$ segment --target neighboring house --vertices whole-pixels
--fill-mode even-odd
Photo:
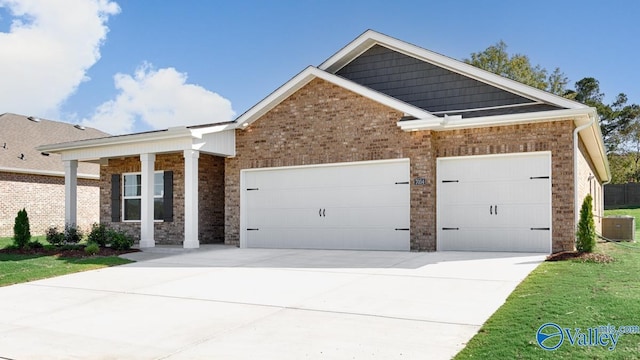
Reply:
[[[0,213],[0,236],[13,236],[13,226],[18,211],[25,207],[29,216],[31,233],[35,235],[44,234],[49,226],[54,225],[64,229],[65,221],[65,172],[60,155],[36,150],[37,146],[53,143],[75,141],[84,139],[109,136],[105,133],[91,128],[86,128],[70,124],[7,113],[0,115]],[[88,229],[92,223],[99,221],[99,164],[83,163],[78,167],[78,209],[79,217],[76,224],[83,229]]]
[[[367,31],[319,66],[308,67],[231,123],[179,128],[40,147],[42,151],[60,153],[70,170],[78,160],[101,162],[101,222],[129,230],[140,237],[141,247],[176,243],[195,248],[201,243],[222,242],[248,247],[396,250],[459,250],[553,252],[575,249],[575,227],[582,199],[589,192],[595,197],[595,215],[602,215],[602,184],[611,178],[595,109],[499,76],[374,31]],[[73,183],[74,172],[69,170],[66,177]]]

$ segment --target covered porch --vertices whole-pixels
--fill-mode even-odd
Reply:
[[[223,223],[224,195],[224,158],[235,156],[235,139],[233,122],[203,126],[169,128],[165,130],[42,146],[37,150],[61,155],[65,169],[65,224],[77,224],[77,171],[79,162],[91,162],[100,164],[100,223],[129,232],[137,238],[141,248],[155,247],[157,243],[174,244],[181,240],[183,248],[199,248],[203,234],[209,234],[213,226],[207,216],[218,215]],[[219,224],[219,231],[225,231]]]

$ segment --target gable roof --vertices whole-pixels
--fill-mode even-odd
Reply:
[[[430,119],[436,117],[425,110],[395,98],[339,76],[326,72],[312,66],[309,66],[257,104],[236,119],[239,128],[244,128],[272,109],[291,95],[306,85],[315,78],[319,78],[385,105],[400,111],[409,116],[422,119]]]
[[[334,74],[338,72],[361,55],[377,45],[382,46],[391,50],[464,76],[540,103],[544,103],[567,109],[584,108],[588,106],[521,83],[481,69],[463,62],[428,50],[417,46],[371,30],[368,30],[321,64],[318,68]]]
[[[0,114],[0,171],[44,175],[60,176],[64,175],[64,167],[59,154],[42,153],[36,149],[39,145],[105,137],[110,135],[94,128],[77,126],[67,123],[35,118],[10,113]],[[86,178],[99,178],[99,165],[86,163],[80,163],[78,169],[78,176]]]
[[[573,119],[575,126],[580,128],[579,135],[587,145],[587,150],[596,163],[602,179],[610,180],[610,173],[599,125],[597,111],[585,105],[495,74],[454,59],[368,29],[361,35],[317,67],[308,67],[235,120],[237,128],[245,128],[315,78],[320,78],[403,112],[405,116],[396,123],[403,131],[459,129]],[[422,79],[428,72],[436,72],[432,79],[443,76],[457,85],[429,88],[430,84]],[[436,97],[460,97],[461,101],[433,105],[433,94],[428,94],[431,90],[442,91]],[[373,57],[380,56],[369,63],[386,62],[390,65],[368,67],[367,61],[357,60],[362,55]],[[483,87],[481,91],[458,94],[465,85],[469,87]],[[371,81],[366,77],[371,69],[379,78]],[[412,71],[396,70],[402,66],[413,67]],[[466,108],[450,108],[457,104],[466,104]],[[398,73],[410,74],[403,79]],[[390,68],[394,73],[383,73]],[[485,106],[488,97],[490,106]]]

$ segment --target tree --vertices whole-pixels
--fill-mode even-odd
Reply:
[[[618,94],[613,103],[608,105],[604,103],[604,94],[600,92],[599,81],[591,77],[586,77],[575,83],[575,90],[569,91],[566,95],[586,105],[596,108],[600,117],[600,124],[607,152],[610,153],[621,150],[625,152],[637,147],[639,133],[637,124],[640,119],[640,106],[636,104],[627,104],[628,100],[626,94],[622,93]],[[634,150],[638,151],[640,148]]]
[[[640,158],[640,130],[637,130],[640,119],[640,106],[636,104],[628,104],[628,98],[624,93],[620,93],[611,104],[605,104],[604,99],[605,95],[601,93],[598,80],[592,77],[586,77],[575,83],[575,89],[567,89],[568,79],[558,67],[549,75],[547,70],[539,65],[532,66],[529,59],[526,55],[516,54],[510,56],[507,51],[507,44],[502,40],[483,51],[471,54],[470,59],[464,59],[465,62],[480,68],[554,94],[569,98],[596,108],[600,117],[600,123],[606,150],[608,154],[618,153],[624,155],[630,152],[636,152],[636,158]],[[609,161],[617,161],[622,157],[612,157]],[[640,181],[640,177],[635,176],[636,181]]]
[[[18,213],[15,219],[14,228],[14,235],[13,239],[14,241],[14,245],[19,248],[24,248],[28,247],[31,238],[29,221],[26,209],[21,209]]]
[[[494,45],[490,46],[482,52],[472,53],[469,59],[464,59],[465,62],[472,65],[499,75],[561,96],[565,93],[568,82],[568,78],[557,67],[551,74],[544,68],[539,65],[533,66],[526,55],[518,54],[510,56],[507,51],[507,44],[502,40]]]
[[[579,252],[593,252],[595,247],[596,235],[594,219],[592,210],[593,200],[591,195],[587,194],[582,204],[580,212],[580,218],[577,227],[576,238],[576,247]]]

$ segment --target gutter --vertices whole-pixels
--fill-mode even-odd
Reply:
[[[573,171],[574,177],[574,231],[579,219],[579,211],[580,205],[578,195],[578,151],[579,153],[578,140],[579,132],[593,125],[595,121],[595,114],[591,113],[589,115],[589,122],[580,126],[576,127],[573,132],[574,162],[574,167]]]

